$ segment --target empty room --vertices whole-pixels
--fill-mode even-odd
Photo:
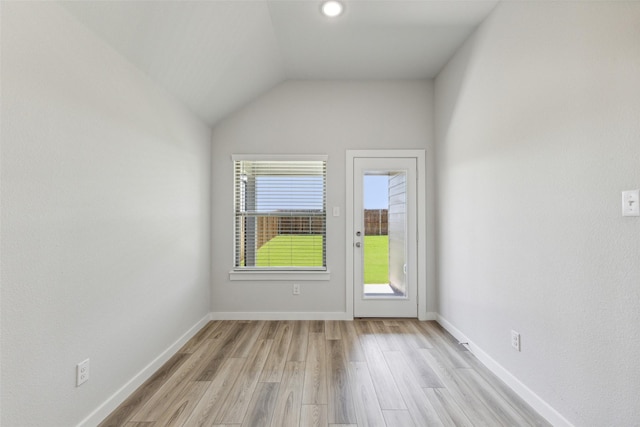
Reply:
[[[640,426],[640,1],[376,0],[292,0],[0,1],[0,280],[1,322],[0,423],[3,427],[176,426],[526,426]]]

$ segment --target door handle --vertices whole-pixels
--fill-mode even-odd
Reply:
[[[360,246],[361,248],[361,243],[360,242],[356,242],[355,245],[355,246],[359,248]]]

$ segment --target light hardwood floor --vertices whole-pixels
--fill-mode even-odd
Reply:
[[[276,426],[354,426],[419,427],[436,425],[457,426],[540,426],[549,424],[513,393],[435,322],[421,322],[410,319],[343,321],[213,321],[208,324],[104,421],[100,426]]]

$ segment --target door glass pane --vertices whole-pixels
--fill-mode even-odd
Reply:
[[[407,298],[406,272],[406,171],[365,171],[363,179],[363,215],[364,237],[362,242],[363,246],[363,293],[365,298]]]

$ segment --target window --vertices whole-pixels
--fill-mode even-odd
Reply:
[[[326,270],[326,156],[234,156],[235,256],[234,271],[291,271]]]

